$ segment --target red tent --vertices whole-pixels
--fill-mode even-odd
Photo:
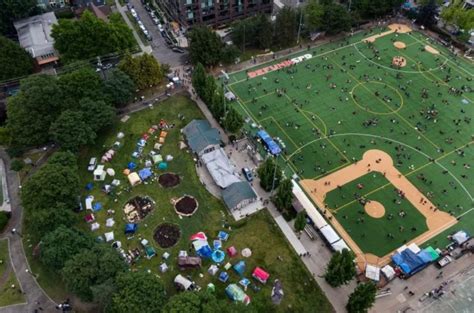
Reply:
[[[87,214],[84,218],[85,221],[89,223],[93,222],[94,220],[95,222],[95,218],[93,214],[91,213],[89,214]]]
[[[238,252],[236,248],[233,246],[230,247],[226,249],[228,250],[226,250],[229,256],[229,257],[233,257],[237,256]]]
[[[271,274],[269,274],[261,268],[260,267],[256,267],[253,272],[252,275],[253,277],[259,281],[264,284],[266,283],[270,275]]]

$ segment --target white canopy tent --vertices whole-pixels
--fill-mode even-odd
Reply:
[[[115,223],[114,219],[112,218],[108,218],[106,221],[106,227],[113,227]]]
[[[131,172],[127,177],[129,181],[129,183],[133,186],[135,186],[141,183],[141,180],[139,176],[136,172]]]
[[[292,181],[293,186],[292,191],[294,196],[300,203],[305,210],[308,215],[314,223],[316,228],[320,229],[328,224],[324,218],[319,212],[298,184],[293,180]]]
[[[91,224],[91,231],[94,231],[100,228],[100,224],[96,222],[95,222]]]
[[[108,242],[113,241],[114,239],[114,233],[112,232],[106,232],[108,233],[104,233],[104,235],[107,243]]]
[[[459,245],[460,245],[465,242],[470,238],[468,234],[464,231],[461,230],[461,231],[456,232],[452,237],[453,240]]]
[[[412,251],[413,253],[418,254],[421,250],[416,243],[412,243],[408,245],[408,249]]]
[[[380,279],[380,268],[369,264],[366,266],[366,270],[365,273],[366,277],[370,279],[378,282]]]
[[[332,244],[341,239],[338,235],[330,225],[326,225],[319,230],[329,243],[330,244]]]
[[[390,265],[385,265],[381,270],[384,275],[388,280],[392,280],[395,276],[395,274],[396,274],[394,270]]]
[[[341,251],[344,249],[346,249],[350,251],[350,249],[347,245],[343,239],[341,239],[331,244],[332,248],[336,251],[342,252]]]
[[[229,186],[234,183],[242,181],[234,174],[235,167],[228,158],[222,148],[218,148],[210,152],[203,154],[201,158],[203,162],[206,166],[214,181],[220,188],[225,188]]]

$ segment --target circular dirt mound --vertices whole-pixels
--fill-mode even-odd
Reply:
[[[196,199],[194,197],[186,195],[177,200],[174,205],[175,207],[176,212],[180,215],[186,216],[190,216],[194,214],[198,207],[198,203]]]
[[[174,224],[166,223],[164,223],[159,225],[156,229],[154,234],[154,238],[158,245],[162,248],[169,248],[173,246],[179,241],[181,234],[181,232],[178,226]]]
[[[393,56],[392,63],[393,65],[400,68],[406,66],[406,59],[403,57],[399,56],[395,56],[394,58]]]
[[[158,179],[160,185],[166,188],[173,187],[179,184],[180,182],[180,177],[177,175],[173,173],[165,173],[161,175],[160,175]]]
[[[428,45],[427,44],[424,48],[426,49],[424,50],[430,53],[435,54],[437,54],[435,55],[439,54],[439,51],[436,49]]]
[[[376,201],[370,201],[365,204],[364,208],[367,214],[371,217],[376,218],[380,218],[384,216],[385,214],[385,210],[384,206],[380,203]]]
[[[134,223],[138,222],[146,217],[150,212],[154,210],[155,202],[150,198],[146,196],[136,196],[130,200],[126,203],[123,209],[127,219],[129,223]]]
[[[405,43],[400,41],[396,41],[395,43],[394,41],[394,46],[398,49],[404,49],[406,48],[406,44]]]

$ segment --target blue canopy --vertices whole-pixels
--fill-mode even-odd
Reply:
[[[229,274],[226,272],[221,272],[219,275],[219,280],[225,283],[229,278]]]
[[[129,223],[125,225],[125,231],[124,229],[125,234],[134,234],[136,231],[138,226],[137,224]]]
[[[392,259],[395,264],[400,267],[405,274],[409,274],[411,275],[419,271],[425,267],[427,263],[424,262],[422,258],[417,255],[409,249],[406,249],[400,253],[395,254]]]
[[[162,170],[166,170],[168,168],[168,164],[165,162],[161,162],[158,164],[158,168]]]
[[[212,253],[212,257],[211,255],[212,260],[216,263],[220,263],[224,260],[225,256],[225,253],[221,250],[218,249],[213,252]]]
[[[127,166],[128,168],[128,169],[132,170],[136,168],[136,164],[133,162],[129,162]]]
[[[93,210],[94,212],[98,211],[102,209],[102,204],[99,202],[97,202],[93,204]]]
[[[152,172],[150,168],[144,168],[138,172],[138,174],[141,180],[143,181],[151,177],[152,176]]]
[[[88,192],[89,191],[93,189],[93,183],[91,182],[87,184],[86,184],[85,188]]]
[[[431,256],[427,251],[423,250],[421,250],[417,255],[419,256],[424,263],[430,263],[432,261],[432,257]]]
[[[243,275],[244,271],[245,273],[245,268],[246,266],[245,262],[241,260],[242,261],[240,261],[233,266],[234,271],[239,275]]]
[[[209,245],[204,245],[206,246],[202,246],[199,250],[196,251],[198,255],[204,258],[211,258],[213,252],[212,251]]]
[[[229,238],[229,234],[227,232],[223,231],[219,231],[218,236],[219,239],[223,241],[225,241]]]
[[[271,154],[276,155],[277,155],[281,153],[281,149],[277,143],[272,139],[266,131],[262,130],[261,130],[257,132],[257,136],[261,139],[269,150]]]

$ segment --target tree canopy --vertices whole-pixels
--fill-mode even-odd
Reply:
[[[106,55],[115,52],[128,50],[134,47],[136,43],[131,30],[116,13],[111,15],[108,23],[96,17],[90,12],[86,10],[79,20],[60,19],[57,25],[53,25],[52,36],[55,41],[55,47],[60,53],[63,59],[69,61],[73,60],[88,59],[98,56]]]
[[[280,182],[282,175],[281,169],[280,168],[273,158],[268,158],[258,167],[257,172],[260,179],[260,184],[262,188],[266,191],[271,191],[272,187],[277,188]]]
[[[91,301],[93,297],[93,293],[91,288],[102,284],[110,280],[114,280],[118,273],[125,271],[126,265],[117,252],[102,244],[96,244],[90,249],[83,249],[66,262],[62,272],[62,276],[65,283],[69,290],[77,294],[82,300]]]
[[[231,306],[226,299],[221,300],[217,299],[214,295],[205,291],[200,291],[198,292],[185,292],[177,294],[170,298],[169,300],[163,308],[161,312],[164,313],[180,313],[184,312],[189,313],[219,313],[256,312],[252,306],[246,307],[242,304],[234,303]]]
[[[320,29],[323,24],[324,10],[324,6],[320,4],[321,3],[317,0],[310,0],[306,6],[305,7],[305,23],[306,27],[308,27],[310,31],[315,31],[319,29]]]
[[[51,156],[48,160],[48,164],[57,164],[71,169],[76,171],[78,170],[77,163],[77,159],[76,155],[68,151],[59,151],[61,152],[56,152],[53,154]]]
[[[269,49],[272,43],[273,31],[273,25],[265,14],[261,14],[256,16],[241,20],[235,21],[232,25],[232,30],[231,35],[233,43],[242,50],[243,50],[248,46],[254,47],[262,49]]]
[[[205,26],[197,26],[193,27],[188,36],[190,42],[189,45],[189,53],[191,60],[193,64],[201,63],[205,66],[213,66],[217,64],[221,61],[222,54],[223,44],[220,39],[209,27]]]
[[[122,107],[129,103],[133,99],[135,90],[135,85],[132,79],[126,74],[122,71],[117,68],[115,68],[108,72],[105,82],[104,91],[105,96],[108,102],[112,104],[116,107]]]
[[[396,10],[400,8],[404,1],[402,0],[353,0],[352,5],[352,9],[356,10],[363,18],[372,18],[381,17],[385,15],[389,14]]]
[[[21,77],[32,73],[34,64],[33,60],[29,53],[21,47],[16,43],[0,35],[0,64],[3,64],[0,67],[0,81],[18,77]]]
[[[110,304],[107,308],[107,313],[131,313],[154,312],[159,313],[166,302],[166,294],[162,280],[153,274],[152,274],[141,271],[139,272],[129,272],[119,273],[116,279],[116,291],[112,296],[112,300]]]
[[[276,44],[277,46],[282,48],[294,45],[296,41],[297,31],[298,25],[297,20],[297,16],[295,12],[291,7],[285,6],[278,13],[276,17],[275,26],[275,34],[278,34],[275,36]]]
[[[62,225],[44,236],[41,242],[41,248],[40,252],[41,262],[50,268],[56,270],[62,269],[66,261],[72,258],[72,257],[83,249],[88,249],[92,247],[93,243],[92,239],[81,232],[74,229]]]
[[[333,3],[334,4],[324,5],[324,13],[323,18],[322,29],[326,31],[326,33],[331,34],[336,34],[340,32],[350,30],[352,22],[352,18],[346,8],[339,4]]]
[[[442,10],[441,17],[447,22],[456,25],[461,29],[465,31],[469,31],[474,29],[474,10],[468,9],[463,8],[464,1],[456,0],[452,4]]]
[[[305,211],[300,211],[302,212],[298,212],[294,223],[294,227],[297,232],[303,231],[307,223],[306,219],[306,215]]]
[[[292,205],[293,196],[292,191],[292,184],[291,179],[288,179],[288,178],[281,181],[278,186],[275,196],[273,197],[273,201],[275,205],[280,212],[286,212],[291,209]]]
[[[7,35],[14,35],[16,32],[13,25],[13,22],[22,18],[39,13],[36,0],[2,0],[0,6],[0,34]],[[5,63],[0,63],[2,65]]]
[[[337,251],[333,254],[329,263],[326,270],[325,277],[326,281],[333,287],[337,287],[343,284],[345,284],[352,280],[356,273],[354,262],[354,254],[347,249],[343,249],[342,252]]]
[[[363,283],[358,285],[353,292],[349,297],[349,300],[346,306],[349,313],[366,313],[373,305],[375,301],[376,292],[377,290],[376,286],[372,281],[367,283]]]
[[[134,58],[128,53],[119,64],[119,68],[126,74],[131,78],[137,88],[141,89],[145,89],[158,84],[163,80],[165,74],[163,69],[157,60],[150,54],[145,53],[140,56]]]
[[[93,143],[95,139],[96,135],[93,129],[85,121],[84,113],[70,110],[64,110],[61,114],[51,125],[50,132],[51,138],[63,148],[74,152],[78,152],[80,147],[84,145]]]

